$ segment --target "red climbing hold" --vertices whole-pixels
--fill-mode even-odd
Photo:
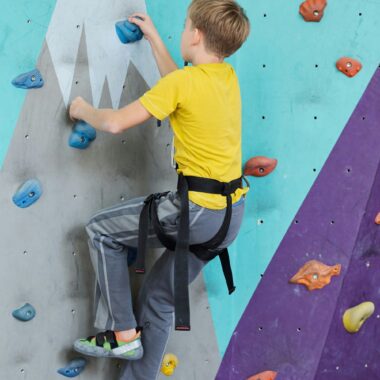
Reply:
[[[380,212],[376,215],[375,222],[378,226],[379,224],[380,226]]]
[[[246,380],[275,380],[276,376],[277,376],[277,372],[273,371],[266,371],[262,372],[253,376],[250,377]]]
[[[268,175],[276,168],[277,164],[277,160],[261,156],[257,156],[250,159],[246,164],[244,170],[244,175],[259,177],[262,177]]]
[[[362,68],[362,64],[358,61],[352,58],[346,57],[342,57],[344,58],[339,59],[336,64],[337,69],[349,77],[354,77]]]
[[[327,5],[327,0],[305,0],[300,6],[299,11],[300,13],[303,17],[305,21],[312,22],[318,22],[322,19],[324,12],[324,10]]]

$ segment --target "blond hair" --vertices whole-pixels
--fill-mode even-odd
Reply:
[[[250,22],[243,8],[235,0],[193,0],[188,9],[188,16],[192,22],[193,28],[197,28],[204,34],[205,40],[205,45],[206,49],[220,57],[227,57],[231,55],[239,49],[248,37],[250,30]]]

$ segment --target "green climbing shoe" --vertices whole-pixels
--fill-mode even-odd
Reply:
[[[91,336],[86,339],[77,339],[74,344],[74,349],[78,352],[88,356],[99,357],[115,358],[129,360],[137,360],[142,358],[143,354],[143,348],[141,342],[141,332],[137,333],[134,339],[128,342],[118,341],[113,331],[108,330],[108,331],[99,333],[95,336]]]

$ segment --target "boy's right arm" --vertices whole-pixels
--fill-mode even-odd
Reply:
[[[160,73],[162,77],[166,76],[169,73],[178,69],[178,67],[170,55],[170,54],[161,38],[152,21],[148,15],[141,13],[134,13],[128,20],[133,23],[139,26],[143,33],[145,38],[150,42],[154,56],[156,60]]]

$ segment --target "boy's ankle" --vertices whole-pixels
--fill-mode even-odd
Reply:
[[[129,329],[131,330],[115,331],[116,338],[118,341],[122,341],[127,342],[134,339],[135,338],[137,333],[136,329]]]

